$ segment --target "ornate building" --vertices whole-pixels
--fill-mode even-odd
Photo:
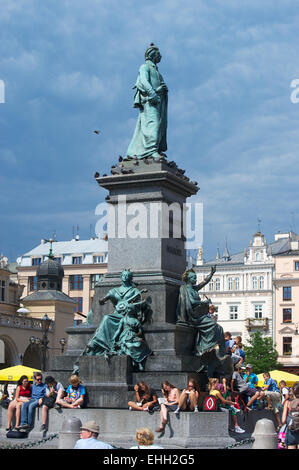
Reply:
[[[259,330],[266,336],[271,336],[276,341],[275,306],[275,297],[273,283],[276,256],[287,251],[290,245],[293,234],[277,234],[273,243],[268,244],[262,232],[257,232],[243,252],[231,255],[226,246],[221,257],[218,249],[215,260],[204,262],[201,258],[195,268],[199,283],[208,273],[212,265],[216,265],[217,269],[211,281],[201,292],[210,298],[218,311],[218,321],[225,331],[230,331],[233,335],[241,335],[245,344],[251,332]]]
[[[92,238],[88,240],[81,240],[77,237],[70,241],[60,241],[53,243],[53,251],[54,259],[64,268],[64,277],[62,281],[62,292],[74,300],[75,323],[80,323],[84,319],[80,314],[87,316],[92,304],[95,284],[100,281],[102,277],[107,271],[108,249],[108,243],[107,239]],[[41,244],[28,252],[19,258],[17,267],[19,283],[24,285],[24,296],[34,292],[37,288],[37,267],[44,261],[48,259],[49,243],[41,239]]]
[[[0,315],[0,322],[1,328],[0,335],[0,339],[4,345],[4,360],[1,365],[1,368],[8,367],[22,363],[27,366],[35,367],[39,369],[43,366],[42,357],[48,355],[51,350],[55,350],[57,356],[59,349],[61,352],[66,342],[66,336],[65,329],[73,325],[74,311],[74,301],[61,291],[64,272],[62,267],[58,262],[54,260],[50,252],[47,259],[38,266],[36,274],[37,278],[37,290],[22,299],[24,307],[19,309],[19,305],[15,305],[15,309]],[[45,332],[48,344],[43,348],[43,338],[45,341]]]

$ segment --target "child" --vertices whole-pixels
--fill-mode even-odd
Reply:
[[[241,411],[234,407],[235,404],[229,397],[225,399],[222,394],[218,389],[219,381],[217,378],[210,378],[208,388],[209,386],[209,394],[215,396],[220,402],[220,406],[230,410],[232,414],[232,419],[234,426],[234,432],[240,433],[244,433],[246,431],[241,428],[238,425],[236,413]]]
[[[64,398],[57,399],[56,403],[63,407],[68,408],[78,408],[82,407],[84,401],[85,391],[85,387],[83,386],[81,381],[77,375],[72,375],[69,379],[70,384],[66,391],[67,396]]]
[[[290,388],[286,387],[286,382],[283,380],[282,379],[279,383],[279,385],[281,396],[281,404],[283,405],[286,399],[287,401],[290,397],[289,393],[289,389]]]

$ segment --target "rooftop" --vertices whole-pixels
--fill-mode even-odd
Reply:
[[[108,241],[98,238],[93,239],[83,240],[78,240],[62,241],[54,242],[52,246],[53,256],[57,255],[79,253],[87,253],[108,252]],[[39,245],[23,255],[24,256],[30,256],[41,255],[46,256],[49,254],[50,244],[48,241]]]

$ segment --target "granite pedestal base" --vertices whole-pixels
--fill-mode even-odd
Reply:
[[[126,448],[136,445],[135,435],[138,428],[147,427],[154,431],[160,425],[160,414],[156,411],[152,416],[144,412],[110,409],[90,409],[62,409],[59,413],[54,409],[49,409],[47,434],[39,431],[41,423],[41,412],[36,411],[34,428],[29,434],[29,438],[40,439],[44,436],[61,432],[63,421],[75,416],[83,423],[94,419],[100,426],[100,439],[115,446]],[[229,413],[224,412],[204,413],[181,412],[178,417],[173,413],[169,413],[169,425],[165,426],[165,434],[155,433],[155,443],[167,449],[188,448],[192,449],[201,448],[223,448],[236,442],[229,434]],[[7,419],[7,411],[0,408],[1,438],[5,438],[5,430]],[[242,434],[242,438],[250,436]],[[244,426],[240,420],[240,425]]]

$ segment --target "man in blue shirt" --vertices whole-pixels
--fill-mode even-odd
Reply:
[[[279,409],[280,401],[280,391],[278,386],[275,380],[271,378],[269,372],[265,372],[263,375],[264,381],[264,385],[261,392],[260,397],[265,396],[268,405],[267,409],[273,410],[278,425],[276,430],[279,430],[282,425],[280,417]]]
[[[247,364],[246,369],[246,370],[243,376],[243,380],[252,388],[255,389],[258,382],[258,378],[256,374],[254,373],[253,372],[253,367],[251,364]]]
[[[83,424],[81,428],[80,439],[75,443],[74,449],[113,449],[113,447],[109,444],[101,441],[97,439],[99,434],[99,425],[94,421],[90,421]]]
[[[24,403],[21,408],[21,420],[20,425],[17,429],[24,430],[31,429],[33,421],[35,410],[36,407],[41,405],[43,399],[46,395],[46,385],[42,381],[42,374],[38,372],[34,377],[35,382],[32,386],[31,392],[31,397],[29,401]]]

